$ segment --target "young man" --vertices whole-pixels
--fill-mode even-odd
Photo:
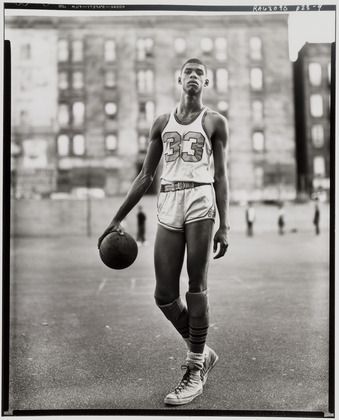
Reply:
[[[187,344],[186,372],[178,385],[165,399],[166,404],[179,405],[188,403],[201,394],[209,372],[218,359],[216,353],[205,344],[209,325],[209,310],[207,284],[207,276],[211,247],[217,253],[214,259],[223,257],[228,247],[228,204],[229,198],[226,168],[226,148],[228,136],[227,120],[218,113],[203,106],[202,101],[203,90],[208,84],[206,67],[199,59],[190,59],[182,67],[178,82],[182,88],[179,105],[170,113],[161,116],[156,119],[150,131],[150,143],[141,172],[134,181],[121,206],[108,227],[98,241],[98,247],[106,235],[114,229],[123,234],[120,223],[139,201],[150,185],[161,157],[164,154],[164,164],[158,201],[158,227],[154,249],[155,272],[156,276],[155,299],[157,305],[183,338]],[[179,282],[184,259],[185,249],[187,247],[187,270],[189,281],[186,302],[180,297]],[[213,238],[214,221],[217,207],[219,215],[219,226]],[[211,170],[212,156],[214,164],[214,175]]]

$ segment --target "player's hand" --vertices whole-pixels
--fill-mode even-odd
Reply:
[[[213,253],[217,252],[218,248],[218,243],[219,245],[219,250],[217,254],[215,255],[214,259],[217,259],[224,256],[228,248],[228,232],[227,228],[219,228],[219,230],[215,233],[214,240],[214,244]]]
[[[124,232],[120,224],[120,223],[115,222],[111,222],[111,223],[108,227],[99,238],[97,244],[98,250],[100,247],[101,243],[106,236],[110,233],[114,231],[116,231],[122,235],[124,235]]]

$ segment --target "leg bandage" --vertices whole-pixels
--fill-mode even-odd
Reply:
[[[166,317],[186,341],[189,337],[189,329],[188,312],[185,304],[180,297],[174,301],[168,304],[160,305],[156,302],[157,306],[159,307]]]
[[[209,315],[208,294],[207,290],[202,292],[194,293],[187,292],[186,297],[188,309],[189,323],[189,330],[190,350],[195,353],[203,353],[207,335],[209,324]]]

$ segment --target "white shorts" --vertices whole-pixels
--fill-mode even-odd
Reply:
[[[183,232],[185,224],[191,223],[202,220],[209,219],[215,220],[216,214],[216,204],[214,187],[211,183],[190,188],[174,191],[164,192],[160,192],[158,196],[157,208],[158,212],[158,223],[165,228],[174,231]]]

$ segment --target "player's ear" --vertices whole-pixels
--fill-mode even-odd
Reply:
[[[205,86],[206,88],[209,84],[209,79],[205,79],[204,87]]]
[[[180,75],[178,78],[178,84],[182,84],[182,80]]]

